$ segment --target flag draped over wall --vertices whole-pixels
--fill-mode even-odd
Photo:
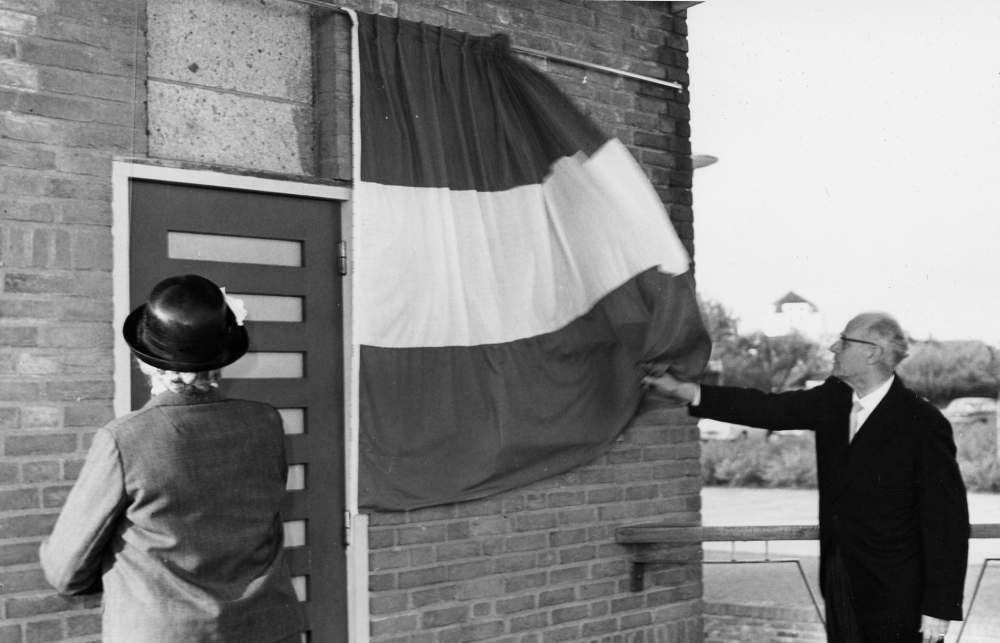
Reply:
[[[688,378],[702,372],[711,347],[699,314],[686,254],[654,190],[623,144],[602,134],[541,72],[513,56],[505,36],[481,37],[385,17],[359,14],[360,98],[360,180],[355,187],[355,337],[360,346],[360,443],[359,506],[370,509],[409,509],[478,498],[521,486],[587,463],[608,450],[634,413],[642,395],[640,380],[650,362],[669,363],[672,371]]]

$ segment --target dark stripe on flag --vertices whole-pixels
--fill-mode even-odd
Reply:
[[[556,159],[582,152],[588,156],[608,139],[546,76],[513,56],[506,36],[476,37],[453,30],[379,16],[359,14],[361,72],[364,84],[361,96],[362,180],[391,185],[450,188],[457,190],[497,191],[540,182]]]

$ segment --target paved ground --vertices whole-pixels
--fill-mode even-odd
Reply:
[[[754,489],[736,489],[717,487],[705,487],[702,493],[703,525],[770,525],[817,524],[817,494],[812,490]],[[705,600],[711,601],[806,607],[812,606],[805,584],[795,563],[761,563],[757,564],[711,564],[704,567]],[[818,591],[818,542],[770,542],[766,552],[763,543],[705,543],[705,561],[740,560],[758,560],[762,558],[798,558],[817,601],[821,601]],[[1000,617],[1000,562],[991,562],[987,568],[969,623],[969,628],[987,618],[994,619]],[[984,558],[1000,558],[1000,539],[978,540],[970,542],[970,564],[966,584],[966,610]],[[1000,523],[1000,495],[984,494],[969,494],[971,523]]]

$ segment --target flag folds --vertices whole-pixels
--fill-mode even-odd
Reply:
[[[514,57],[505,36],[480,37],[386,17],[359,14],[360,100],[360,179],[355,187],[355,340],[360,346],[360,507],[371,509],[409,509],[483,497],[548,477],[591,461],[609,448],[635,411],[642,394],[640,380],[650,362],[665,364],[684,378],[701,373],[711,347],[699,314],[686,254],[653,187],[622,143],[605,136],[538,70]]]

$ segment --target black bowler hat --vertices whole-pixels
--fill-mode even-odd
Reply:
[[[248,351],[249,339],[246,329],[238,322],[221,289],[211,281],[198,275],[183,275],[166,278],[154,287],[147,302],[130,313],[123,326],[124,338],[138,359],[158,369],[182,372],[201,372],[219,369],[236,361]]]

